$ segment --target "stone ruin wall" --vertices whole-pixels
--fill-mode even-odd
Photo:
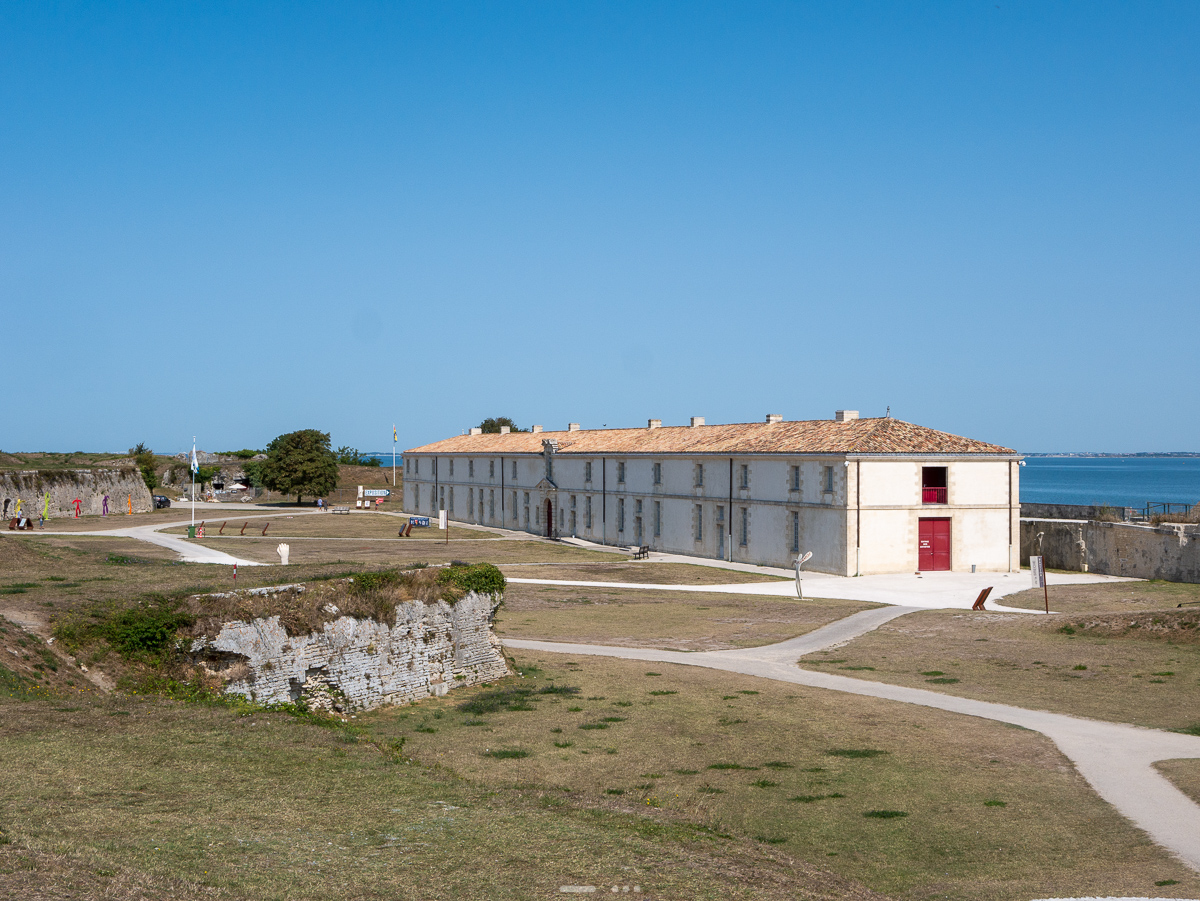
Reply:
[[[82,501],[80,511],[82,515],[102,515],[104,495],[109,495],[109,514],[126,514],[130,497],[134,512],[146,512],[153,509],[153,501],[140,472],[135,467],[119,468],[58,470],[29,470],[0,472],[0,505],[7,501],[6,520],[14,515],[17,499],[22,500],[21,511],[35,518],[43,511],[45,494],[50,494],[50,518],[74,517],[76,511],[72,502],[76,497]]]
[[[306,701],[311,707],[344,711],[401,703],[431,696],[444,696],[450,688],[489,682],[510,674],[491,623],[502,598],[471,592],[455,603],[410,601],[398,604],[395,627],[373,620],[342,616],[324,626],[322,630],[301,636],[289,636],[277,616],[246,622],[225,622],[216,638],[194,640],[191,651],[197,663],[229,681],[226,690],[263,704]]]

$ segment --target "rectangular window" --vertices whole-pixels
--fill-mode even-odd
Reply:
[[[662,485],[662,464],[656,461],[653,465],[653,485]]]
[[[793,553],[798,553],[800,549],[800,527],[799,525],[800,519],[798,511],[791,514],[791,549]]]
[[[438,508],[433,512],[437,512],[437,510],[445,509],[445,492],[446,490],[444,486],[441,486],[439,493],[440,494]]]
[[[468,462],[468,477],[474,479],[474,460],[470,459]]]
[[[518,478],[517,471],[517,461],[514,460],[512,463],[512,478],[515,482]]]
[[[623,533],[625,526],[625,502],[623,498],[619,498],[617,501],[617,529],[618,533]]]
[[[797,464],[790,467],[790,481],[789,490],[794,491],[800,491],[800,468]]]
[[[511,497],[511,517],[514,522],[518,521],[518,495],[516,491],[513,491]]]
[[[694,540],[698,542],[703,540],[703,506],[697,503],[694,507]]]
[[[625,476],[626,466],[625,462],[618,462],[617,467],[617,482],[622,485],[625,481]]]
[[[454,459],[450,457],[448,464],[448,473],[450,478],[453,478],[454,474]]]
[[[494,521],[495,517],[495,493],[494,489],[489,489],[489,495],[488,499],[489,507],[489,511],[488,516],[489,520]]]
[[[524,522],[527,529],[530,524],[530,504],[529,506],[530,496],[528,492],[524,492],[523,496],[524,506],[523,504],[524,512]]]
[[[593,526],[592,509],[592,496],[586,496],[585,501],[585,528],[591,530]]]
[[[449,493],[449,508],[448,506],[449,513],[453,514],[455,512],[454,497],[454,488],[450,486]]]
[[[739,487],[742,489],[749,489],[749,468],[748,464],[740,464],[740,480]]]
[[[419,476],[420,472],[420,458],[416,458],[414,462],[414,470],[415,474]]]
[[[823,469],[823,491],[827,493],[832,493],[834,489],[834,470],[833,466],[825,466]]]
[[[661,537],[661,502],[655,500],[654,505],[654,537]]]
[[[739,543],[743,548],[748,546],[749,509],[742,506],[740,509],[740,528]]]
[[[482,488],[479,493],[478,504],[478,514],[477,521],[482,522],[484,519],[484,500]]]
[[[584,481],[589,484],[592,480],[592,464],[589,460],[589,462],[585,462],[584,469]]]
[[[489,460],[489,478],[494,480],[495,476],[495,460]]]
[[[474,491],[473,487],[469,488],[468,505],[468,509],[469,513],[473,514],[475,505]]]
[[[553,481],[553,458],[550,453],[546,453],[545,458],[545,476],[548,481]]]
[[[703,487],[704,483],[704,468],[703,464],[695,464],[694,481],[694,486],[698,488]]]

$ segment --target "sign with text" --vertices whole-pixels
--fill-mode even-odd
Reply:
[[[363,490],[363,497],[375,497],[382,498],[390,496],[390,489],[372,489],[368,488]]]
[[[415,527],[430,527],[430,517],[410,517],[409,523]]]
[[[438,516],[438,528],[444,531],[447,527],[447,510],[440,510]]]
[[[1046,587],[1046,577],[1043,560],[1043,556],[1030,556],[1029,560],[1032,583],[1032,587]]]

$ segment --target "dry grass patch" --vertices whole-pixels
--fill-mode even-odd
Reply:
[[[653,584],[718,585],[787,581],[779,577],[722,569],[700,565],[669,562],[630,561],[617,557],[609,562],[569,565],[542,566],[517,564],[506,570],[506,575],[514,578],[551,579],[577,581],[602,581]]]
[[[549,542],[529,540],[451,540],[448,545],[443,540],[423,540],[403,539],[356,542],[347,540],[327,540],[315,538],[301,540],[291,545],[290,560],[311,563],[354,561],[365,564],[400,566],[415,562],[447,562],[456,559],[472,562],[490,562],[500,565],[511,562],[542,562],[571,561],[588,562],[596,560],[611,559],[612,555]],[[263,563],[279,563],[276,549],[282,538],[273,536],[251,538],[247,528],[247,537],[235,540],[207,538],[196,540],[201,544],[241,558]]]
[[[863,602],[835,600],[793,600],[717,593],[534,585],[509,583],[504,605],[497,619],[496,631],[502,636],[635,647],[651,647],[701,651],[770,644],[792,638],[875,605]]]
[[[0,716],[15,726],[0,731],[0,755],[7,767],[0,789],[0,828],[16,850],[0,855],[0,867],[14,861],[13,873],[0,872],[0,893],[26,899],[28,887],[57,899],[125,898],[364,899],[486,898],[501,901],[555,896],[563,884],[640,884],[646,896],[698,899],[788,899],[884,901],[858,884],[751,841],[725,836],[652,810],[632,812],[576,805],[566,793],[510,787],[507,776],[492,784],[464,782],[440,767],[408,763],[385,738],[360,727],[320,728],[278,713],[239,714],[231,709],[115,697],[58,710],[50,703],[0,703]],[[478,757],[497,767],[521,766],[527,759]]]
[[[226,538],[243,539],[261,536],[264,526],[268,526],[267,538],[364,538],[405,540],[445,540],[446,532],[436,528],[436,520],[430,528],[414,528],[412,536],[407,539],[399,539],[397,532],[408,523],[408,517],[401,517],[370,511],[352,511],[349,515],[289,512],[267,517],[238,517],[234,514],[223,514],[215,518],[205,520],[206,539]],[[498,537],[497,533],[451,526],[450,540],[478,540]],[[164,530],[169,534],[187,534],[186,526]],[[247,524],[244,537],[239,534],[243,524]],[[224,535],[218,535],[223,522],[225,526]]]
[[[943,692],[988,701],[1166,729],[1188,727],[1200,719],[1200,645],[1186,629],[1187,642],[1144,637],[1144,629],[1127,629],[1120,635],[1094,635],[1071,624],[1092,622],[1095,618],[1061,615],[1035,617],[1025,614],[981,613],[939,610],[915,612],[892,621],[842,647],[806,656],[801,662],[806,668]]]
[[[1156,762],[1155,767],[1181,791],[1200,805],[1200,759],[1187,759],[1167,760]],[[1200,735],[1200,723],[1196,732]]]
[[[405,752],[464,776],[473,785],[507,785],[581,806],[702,823],[719,832],[749,837],[762,847],[823,864],[878,891],[905,898],[1000,899],[1089,895],[1149,895],[1158,879],[1175,878],[1180,898],[1200,890],[1200,879],[1148,840],[1100,800],[1049,740],[1034,732],[942,712],[690,667],[655,663],[659,675],[648,676],[645,662],[521,652],[514,659],[523,677],[402,709],[374,712],[365,719],[374,735],[406,739]],[[507,687],[522,689],[523,701],[478,712],[471,700]],[[526,756],[496,760],[488,749],[520,749]],[[606,724],[603,730],[580,729],[589,724]]]
[[[1151,580],[1093,584],[1051,585],[1048,592],[1051,611],[1065,613],[1138,612],[1173,608],[1182,603],[1200,604],[1200,584],[1176,583]],[[1045,600],[1042,589],[1031,589],[1004,598],[999,602],[1005,606],[1044,611]]]

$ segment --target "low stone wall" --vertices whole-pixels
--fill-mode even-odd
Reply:
[[[445,694],[452,687],[489,682],[510,674],[491,624],[501,597],[471,592],[456,603],[409,601],[398,604],[395,627],[375,620],[343,616],[325,625],[322,631],[289,637],[278,616],[246,622],[226,622],[214,639],[195,639],[191,651],[197,663],[228,682],[226,689],[260,703],[306,702],[312,707],[342,711],[371,708]]]
[[[0,502],[3,506],[3,518],[11,518],[20,498],[22,513],[36,518],[44,509],[46,495],[50,497],[49,511],[51,519],[76,515],[73,499],[80,498],[80,513],[99,515],[104,512],[104,496],[108,496],[108,513],[113,514],[128,513],[130,501],[134,512],[146,512],[153,509],[153,499],[140,473],[135,467],[121,468],[60,470],[31,470],[0,472]]]
[[[1021,502],[1021,516],[1026,518],[1049,519],[1072,519],[1093,520],[1106,519],[1113,517],[1120,521],[1130,521],[1136,511],[1131,507],[1090,505],[1046,504]]]
[[[1147,525],[1105,522],[1068,522],[1040,519],[1021,519],[1021,561],[1026,566],[1030,555],[1039,553],[1038,533],[1042,534],[1040,548],[1048,568],[1179,582],[1200,583],[1200,527],[1193,525]]]

